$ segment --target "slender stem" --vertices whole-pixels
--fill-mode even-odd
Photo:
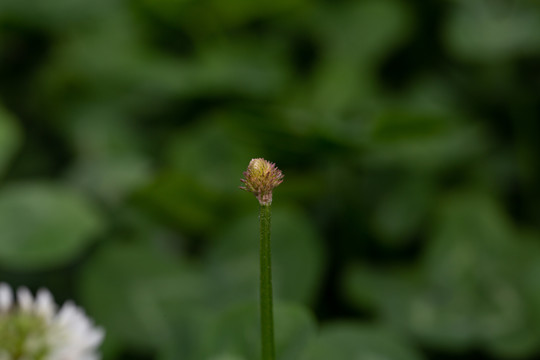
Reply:
[[[270,230],[271,224],[271,205],[261,205],[260,208],[260,305],[261,327],[262,360],[275,360],[274,332],[273,325],[273,306],[272,283],[271,252]]]

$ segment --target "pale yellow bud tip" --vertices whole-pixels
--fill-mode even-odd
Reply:
[[[243,174],[245,178],[240,180],[245,184],[239,188],[254,193],[261,205],[270,205],[272,202],[272,192],[275,187],[282,183],[284,177],[282,173],[275,165],[275,164],[261,158],[257,158],[251,160],[246,171]]]

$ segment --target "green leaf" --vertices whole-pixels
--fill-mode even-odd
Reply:
[[[76,185],[93,194],[109,204],[117,204],[139,187],[147,182],[151,174],[151,162],[148,156],[144,155],[141,150],[142,135],[134,131],[132,122],[125,119],[125,115],[113,107],[94,104],[90,105],[86,104],[76,108],[66,116],[70,118],[70,133],[73,147],[76,151],[75,161],[69,172],[69,177]]]
[[[208,360],[247,360],[246,358],[234,355],[228,354],[223,354],[211,358]]]
[[[343,360],[355,359],[370,360],[376,360],[380,359],[391,360],[419,360],[423,358],[419,353],[412,348],[402,339],[385,330],[379,328],[351,323],[337,323],[323,327],[318,337],[313,340],[300,358],[302,360],[326,360],[330,359]]]
[[[45,183],[20,183],[3,187],[0,192],[0,261],[7,266],[19,269],[38,269],[62,265],[72,260],[82,252],[95,238],[103,228],[102,220],[93,205],[78,193],[67,188]]]
[[[149,210],[159,214],[162,218],[170,219],[173,226],[195,233],[199,236],[213,232],[245,208],[245,204],[252,205],[254,200],[237,189],[241,184],[240,180],[253,154],[260,153],[257,146],[243,136],[239,125],[227,123],[230,117],[217,115],[173,135],[165,151],[166,168],[158,174],[151,183],[137,193],[137,200]]]
[[[316,10],[316,17],[312,18],[311,26],[323,49],[321,58],[314,70],[314,73],[307,87],[301,87],[297,96],[309,104],[307,108],[315,107],[319,111],[315,118],[320,122],[319,131],[347,136],[347,132],[341,132],[337,127],[349,126],[337,114],[345,113],[351,108],[357,108],[359,102],[365,104],[371,101],[378,85],[375,75],[378,62],[404,40],[410,32],[411,24],[409,11],[401,2],[392,0],[370,0],[343,3],[336,6],[322,6]],[[321,117],[321,113],[330,115]]]
[[[443,202],[434,230],[419,267],[383,272],[361,266],[350,268],[345,277],[346,293],[353,304],[361,308],[369,307],[375,310],[385,322],[396,329],[415,336],[424,343],[433,347],[461,350],[480,344],[490,351],[499,355],[512,357],[529,355],[536,349],[540,334],[534,315],[534,286],[527,281],[540,256],[539,247],[531,247],[515,229],[508,217],[495,201],[486,195],[473,191],[454,194]]]
[[[201,34],[211,30],[235,28],[255,20],[268,18],[295,10],[309,2],[305,0],[274,0],[276,1],[265,0],[254,3],[248,0],[235,0],[231,1],[215,0],[194,3],[187,0],[139,0],[145,5],[145,9],[157,15],[163,20],[168,22],[170,26],[188,26],[192,28],[190,30]],[[217,29],[212,19],[211,13],[221,19],[220,25]]]
[[[324,266],[324,256],[322,244],[322,240],[315,231],[314,227],[302,213],[295,209],[286,207],[281,208],[274,205],[272,209],[272,248],[274,296],[276,299],[306,303],[310,303],[316,294]],[[237,219],[219,236],[214,239],[213,247],[209,251],[206,262],[209,273],[218,302],[215,306],[223,306],[230,303],[243,302],[250,299],[254,300],[258,298],[259,280],[259,223],[256,214]],[[274,191],[279,192],[279,188]]]
[[[8,164],[20,144],[21,139],[20,130],[12,117],[0,107],[0,175]]]
[[[425,223],[429,210],[433,204],[435,189],[435,185],[432,178],[424,175],[413,174],[408,176],[401,176],[395,179],[391,186],[380,195],[383,195],[374,202],[374,208],[372,212],[372,221],[373,231],[383,243],[391,245],[400,245],[408,242],[419,232],[421,225]]]
[[[208,335],[206,350],[208,355],[203,358],[212,358],[212,354],[231,354],[247,359],[259,359],[261,354],[260,341],[260,317],[257,303],[251,303],[247,305],[234,306],[223,313],[212,325]],[[276,353],[276,360],[297,360],[302,352],[308,341],[314,337],[316,326],[311,313],[301,306],[283,303],[276,303],[274,310]]]
[[[180,228],[184,232],[193,232],[199,234],[207,231],[211,231],[222,222],[223,212],[220,208],[219,199],[219,195],[213,190],[206,187],[189,174],[176,171],[163,171],[156,176],[151,183],[137,192],[135,197],[137,204],[149,212],[155,213],[160,219],[169,221],[171,225]]]
[[[433,114],[429,112],[403,109],[391,109],[383,112],[374,119],[368,145],[368,153],[364,161],[369,165],[380,166],[394,165],[405,166],[415,169],[439,169],[465,161],[478,155],[485,147],[483,135],[478,127],[472,126],[447,115]]]
[[[230,121],[232,116],[215,115],[193,127],[183,130],[172,138],[166,153],[166,159],[169,166],[176,171],[188,174],[196,179],[203,186],[215,192],[230,194],[238,194],[238,187],[240,183],[240,179],[250,160],[250,154],[260,154],[260,146],[255,145],[247,139],[240,128]]]
[[[526,356],[534,350],[539,339],[538,329],[531,317],[531,307],[521,280],[527,274],[529,263],[538,260],[538,250],[530,250],[504,210],[491,198],[478,192],[464,192],[455,194],[444,202],[434,234],[423,260],[426,285],[422,292],[416,295],[413,301],[433,313],[432,320],[418,324],[416,330],[424,339],[438,343],[448,342],[457,345],[471,345],[480,341],[490,350],[504,356]]]
[[[540,9],[532,2],[523,1],[517,2],[488,2],[476,0],[459,2],[447,20],[444,34],[450,50],[459,57],[469,60],[484,61],[494,61],[508,60],[520,56],[537,53],[540,49],[540,24],[537,20],[540,16]]]
[[[196,359],[194,354],[198,353],[199,330],[205,323],[205,319],[212,314],[205,305],[207,290],[205,281],[193,266],[183,263],[170,253],[148,245],[111,243],[95,255],[85,267],[80,280],[80,290],[85,307],[98,323],[107,328],[106,348],[114,346],[158,350],[170,353],[181,349],[182,359]],[[172,358],[164,355],[166,359]]]
[[[384,321],[389,323],[396,328],[403,331],[407,331],[410,319],[407,315],[409,311],[409,301],[416,291],[417,275],[415,271],[407,268],[387,269],[384,270],[371,268],[364,265],[357,264],[347,267],[343,277],[344,278],[345,294],[351,304],[364,310],[368,309],[377,311]]]

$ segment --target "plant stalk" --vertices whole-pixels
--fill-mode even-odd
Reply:
[[[271,251],[270,229],[271,225],[271,205],[261,205],[260,210],[260,298],[261,335],[262,353],[262,360],[275,360],[274,328],[273,323],[273,305],[272,282]]]

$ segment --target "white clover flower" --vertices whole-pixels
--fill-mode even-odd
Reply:
[[[4,283],[0,283],[0,360],[96,360],[100,358],[97,349],[104,337],[104,331],[100,328],[94,326],[91,320],[87,317],[82,309],[76,306],[71,302],[66,302],[58,312],[52,296],[48,290],[42,289],[38,291],[35,300],[27,288],[21,286],[14,295],[10,286]]]

